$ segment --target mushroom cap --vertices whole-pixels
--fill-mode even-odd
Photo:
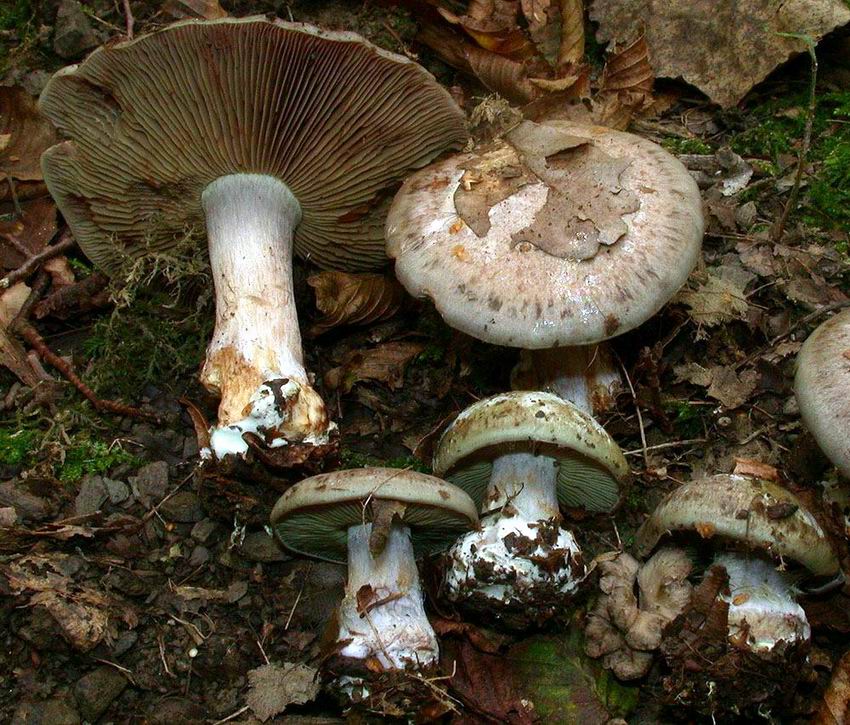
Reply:
[[[84,252],[106,272],[116,273],[124,258],[172,249],[178,240],[203,227],[202,190],[215,179],[235,173],[269,174],[285,183],[301,204],[302,220],[295,233],[295,252],[321,266],[366,269],[384,265],[382,216],[397,185],[410,170],[425,165],[444,149],[462,144],[466,137],[463,114],[449,95],[425,69],[403,57],[375,47],[355,33],[325,31],[308,25],[255,18],[183,21],[133,40],[100,47],[81,64],[58,71],[47,85],[40,99],[41,110],[69,140],[50,148],[41,159],[46,182]]]
[[[806,340],[798,356],[794,388],[803,420],[825,454],[845,477],[850,478],[850,367],[850,308],[823,322]]]
[[[839,563],[821,526],[795,495],[773,482],[732,474],[719,474],[686,483],[668,494],[637,532],[635,539],[636,552],[641,557],[647,557],[663,536],[679,531],[695,531],[705,538],[719,538],[764,551],[774,557],[795,560],[816,576],[835,575],[839,570]]]
[[[388,254],[396,260],[396,275],[414,297],[430,297],[448,325],[489,343],[532,349],[596,343],[633,329],[655,314],[684,283],[699,257],[704,226],[699,189],[683,165],[661,147],[637,136],[605,128],[552,120],[541,125],[526,121],[488,150],[457,155],[424,168],[407,179],[390,207],[386,228]]]
[[[432,466],[436,475],[443,476],[466,491],[479,506],[484,498],[495,458],[509,450],[528,447],[541,454],[559,459],[557,498],[561,506],[567,508],[582,508],[596,512],[607,512],[616,506],[620,495],[620,483],[629,474],[629,467],[619,447],[599,423],[569,402],[549,392],[514,392],[497,395],[478,401],[460,413],[442,435],[437,445]]]
[[[409,529],[415,552],[420,556],[450,545],[462,532],[471,528],[477,520],[477,509],[468,495],[455,486],[437,478],[410,470],[375,467],[368,467],[322,474],[303,480],[285,492],[277,502],[271,514],[271,522],[277,536],[284,546],[296,553],[334,562],[345,563],[348,541],[348,529],[353,526],[372,522],[375,513],[370,503],[383,501],[404,504],[397,514]]]

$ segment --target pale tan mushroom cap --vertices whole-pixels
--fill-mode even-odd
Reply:
[[[487,342],[531,349],[596,343],[635,328],[657,312],[684,283],[699,257],[704,225],[699,190],[683,164],[659,146],[637,136],[604,128],[554,121],[538,125],[525,122],[507,137],[514,148],[505,143],[495,150],[457,155],[423,169],[407,179],[395,199],[387,218],[387,251],[396,261],[396,274],[413,296],[430,297],[449,325]],[[492,192],[489,215],[457,209],[456,199],[464,200],[466,188]],[[540,173],[554,183],[554,187],[540,180]],[[596,219],[596,230],[583,216]],[[482,166],[498,170],[477,172]],[[560,181],[562,192],[553,191]]]
[[[850,308],[823,322],[807,339],[798,356],[794,388],[803,420],[823,451],[844,476],[850,478]]]
[[[554,394],[543,392],[509,392],[478,401],[461,413],[444,432],[437,445],[432,466],[436,476],[442,476],[463,489],[480,505],[486,493],[494,458],[506,452],[527,449],[558,459],[558,501],[563,508],[582,508],[596,512],[608,511],[615,507],[620,497],[620,484],[629,472],[629,467],[619,447],[602,426],[571,403]]]
[[[383,265],[383,214],[398,183],[412,170],[426,164],[444,149],[460,145],[465,139],[464,116],[447,92],[423,68],[403,57],[378,49],[354,33],[323,31],[308,25],[247,18],[206,22],[184,21],[137,39],[99,48],[80,65],[67,68],[53,76],[41,96],[40,107],[69,140],[51,148],[43,155],[44,178],[84,252],[105,271],[115,273],[124,257],[169,249],[190,230],[204,230],[201,192],[212,180],[234,173],[269,174],[284,182],[301,204],[302,220],[295,233],[295,252],[321,266],[360,270]]]
[[[375,515],[374,504],[381,501],[402,504],[397,513],[405,525],[410,528],[412,542],[418,556],[449,546],[461,534],[474,526],[478,518],[476,505],[466,493],[455,486],[437,478],[411,470],[374,467],[367,467],[322,474],[306,479],[286,491],[273,508],[270,520],[276,534],[285,547],[297,553],[336,562],[345,562],[349,527],[372,522]]]
[[[694,531],[704,538],[716,538],[765,551],[775,557],[798,562],[816,576],[835,575],[839,570],[839,563],[823,530],[814,517],[792,493],[772,482],[731,474],[719,474],[687,483],[673,491],[664,499],[637,532],[635,539],[636,551],[640,557],[648,556],[663,536],[680,531]]]

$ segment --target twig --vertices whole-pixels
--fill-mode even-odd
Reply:
[[[29,344],[42,360],[56,369],[99,411],[144,420],[158,422],[158,417],[152,414],[131,406],[115,401],[101,399],[82,381],[69,364],[50,349],[36,330],[28,322],[22,321],[17,325],[16,332]]]
[[[779,35],[803,40],[806,44],[811,62],[811,78],[809,100],[802,142],[798,157],[796,170],[793,185],[781,216],[771,230],[771,238],[775,243],[782,237],[787,220],[792,210],[796,205],[799,194],[804,166],[808,153],[811,141],[813,122],[816,105],[816,86],[818,66],[814,41],[811,37],[806,35],[787,33],[779,33]]]
[[[850,306],[850,300],[844,300],[832,303],[810,313],[797,320],[787,331],[779,335],[770,341],[771,346],[788,337],[796,330],[802,326],[821,316],[848,306]]]
[[[135,20],[131,10],[130,0],[123,0],[123,5],[126,22],[126,34],[128,39],[132,40],[134,36],[134,26]]]
[[[708,442],[706,438],[693,438],[695,439],[690,439],[668,442],[664,443],[632,450],[624,452],[624,455],[631,456],[649,452],[681,447],[689,445]]]
[[[247,705],[237,711],[228,716],[213,723],[212,725],[221,725],[234,719],[241,715],[251,708]]]
[[[64,232],[56,244],[49,246],[41,252],[31,257],[17,269],[11,272],[0,280],[0,289],[5,289],[9,287],[14,283],[28,276],[39,266],[44,262],[65,252],[76,246],[76,242],[71,236],[69,232]]]
[[[645,431],[641,412],[634,388],[629,376],[626,368],[622,360],[618,360],[631,393],[631,396],[634,403],[639,426],[640,437],[642,444],[642,449],[645,467],[649,469],[649,462]]]

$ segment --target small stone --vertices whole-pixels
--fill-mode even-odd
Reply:
[[[62,0],[59,5],[56,16],[53,46],[54,52],[59,56],[65,59],[75,59],[81,56],[87,51],[97,46],[99,41],[81,4],[76,0]]]
[[[167,520],[180,523],[194,523],[204,519],[204,512],[199,498],[195,493],[181,491],[176,493],[161,504],[159,508],[160,515]]]
[[[196,567],[203,565],[210,559],[210,552],[206,547],[199,545],[194,548],[189,559],[189,566]]]
[[[291,559],[272,536],[271,537],[266,531],[262,530],[247,534],[238,552],[244,559],[255,562],[276,562],[287,561]]]
[[[195,524],[191,531],[191,537],[196,541],[204,545],[212,544],[219,540],[223,532],[221,526],[216,522],[210,519],[205,518]]]
[[[120,672],[111,667],[104,666],[91,671],[80,679],[74,687],[74,693],[80,712],[84,719],[95,723],[127,686],[127,680]]]
[[[110,501],[114,506],[123,502],[130,496],[130,490],[127,484],[121,481],[104,478],[103,481]]]
[[[141,468],[136,476],[129,479],[139,499],[144,505],[149,507],[158,503],[167,495],[169,486],[168,473],[168,464],[164,461],[157,461]]]
[[[11,725],[79,725],[81,721],[79,715],[72,705],[66,700],[59,698],[40,702],[26,702],[19,705],[12,718]]]
[[[122,633],[115,642],[113,646],[112,653],[115,658],[119,658],[128,652],[135,645],[138,640],[138,635],[135,631],[129,630]]]
[[[95,475],[86,475],[81,482],[79,491],[75,501],[75,512],[76,516],[85,516],[93,514],[101,509],[102,505],[108,500],[109,496],[102,477]]]

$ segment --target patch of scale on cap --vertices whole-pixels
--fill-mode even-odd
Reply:
[[[465,141],[464,117],[445,90],[420,66],[376,48],[352,33],[324,33],[308,26],[254,19],[178,23],[138,39],[101,48],[80,65],[54,75],[41,97],[40,108],[71,141],[51,148],[42,158],[46,181],[84,252],[104,270],[115,273],[125,256],[169,249],[190,230],[203,230],[201,192],[213,179],[233,173],[271,174],[286,183],[300,203],[304,218],[295,233],[295,252],[321,266],[358,270],[379,267],[384,263],[382,215],[397,184],[412,169],[422,167],[447,148]]]

